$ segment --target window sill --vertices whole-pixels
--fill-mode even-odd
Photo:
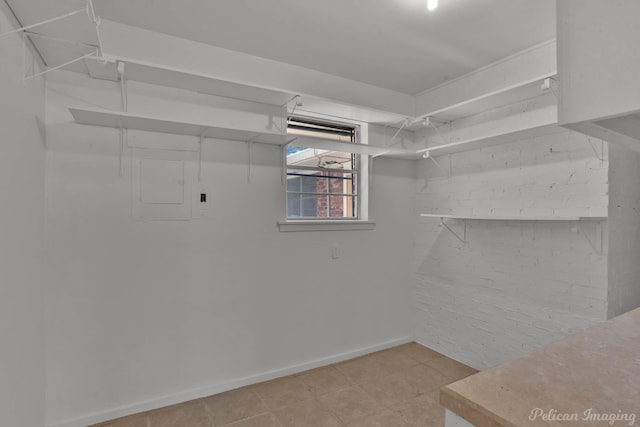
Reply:
[[[359,230],[373,230],[375,227],[375,222],[358,220],[347,221],[335,220],[301,220],[299,221],[293,220],[287,221],[278,221],[279,232],[317,231],[336,231]]]

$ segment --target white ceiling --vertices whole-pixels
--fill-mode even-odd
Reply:
[[[522,50],[555,37],[555,0],[440,0],[440,6],[433,12],[426,11],[425,0],[108,0],[93,0],[97,14],[102,18],[316,70],[408,94],[415,94]],[[82,7],[86,0],[6,0],[24,26]],[[43,40],[34,40],[46,59],[50,58],[53,65],[68,59]],[[71,19],[86,22],[86,16],[79,15]],[[77,25],[67,20],[64,25]]]
[[[433,12],[428,12],[425,6],[426,0],[122,0],[94,0],[96,11],[102,18],[320,71],[409,94],[415,94],[519,51],[555,37],[555,0],[440,0],[440,6]]]

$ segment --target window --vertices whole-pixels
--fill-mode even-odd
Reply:
[[[286,195],[287,199],[287,219],[359,219],[359,212],[360,156],[352,153],[289,146],[286,153],[287,173]],[[345,142],[356,143],[357,135],[356,126],[330,123],[292,116],[288,121],[288,133],[304,136],[335,140]]]

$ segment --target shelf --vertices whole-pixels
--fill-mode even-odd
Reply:
[[[450,143],[417,150],[417,154],[428,154],[428,156],[433,157],[473,150],[507,143],[530,138],[551,134],[564,132],[566,131],[554,122],[525,129],[517,129],[512,131],[484,136]]]
[[[345,152],[376,157],[387,157],[394,158],[417,159],[422,157],[414,151],[374,146],[370,145],[350,143],[311,137],[298,137],[291,145],[299,147]]]
[[[106,110],[68,108],[75,119],[80,124],[147,131],[219,139],[260,143],[278,145],[285,145],[296,139],[294,136],[275,132],[258,131],[228,128],[198,123],[175,121],[149,116]]]
[[[440,220],[440,225],[444,227],[456,238],[464,244],[469,243],[467,239],[467,220],[496,221],[568,221],[598,221],[606,220],[607,216],[558,216],[554,217],[544,216],[505,216],[483,215],[462,215],[440,214],[428,214],[422,213],[419,217],[435,218]],[[599,246],[594,243],[594,239],[590,238],[586,232],[579,226],[575,226],[571,231],[580,231],[585,237],[590,245],[597,254],[601,256],[603,253],[603,241],[601,233],[596,233],[595,242],[600,235]],[[460,220],[463,226],[461,234],[445,222],[445,219]],[[602,230],[602,225],[599,221],[594,223]]]
[[[117,61],[124,63],[124,74],[126,79],[162,86],[190,90],[212,95],[225,96],[281,106],[290,101],[295,94],[271,90],[223,80],[203,74],[186,71],[128,59],[121,59]]]
[[[113,57],[106,66],[93,64],[89,69],[91,75],[98,78],[118,81],[117,63],[124,63],[124,77],[129,80],[162,86],[188,90],[218,96],[223,96],[255,102],[283,106],[293,98],[294,94],[222,80],[211,76],[120,57]],[[79,123],[113,127],[119,127],[119,120],[126,120],[124,127],[131,129],[147,130],[177,134],[200,135],[200,130],[206,125],[168,121],[137,115],[124,117],[123,113],[111,112],[112,117],[107,117],[105,111],[89,110],[82,114],[72,109],[72,113]],[[350,152],[355,154],[414,160],[422,158],[422,154],[409,150],[379,147],[305,137],[287,137],[284,142],[280,142],[278,133],[277,142],[267,143],[286,144],[294,139],[296,146],[334,151]],[[207,133],[206,137],[217,137],[223,139],[236,139],[245,140],[250,138],[231,138],[227,136],[213,136]],[[104,117],[97,118],[98,113]]]
[[[161,86],[193,91],[206,94],[280,106],[284,105],[293,98],[295,94],[225,80],[209,75],[121,57],[112,57],[105,66],[95,66],[89,69],[90,76],[98,78],[118,81],[119,77],[117,67],[119,62],[124,65],[124,78],[128,80]]]
[[[594,220],[606,220],[608,217],[596,216],[563,216],[559,217],[537,216],[498,216],[488,215],[484,216],[478,215],[467,215],[463,216],[461,215],[439,214],[420,214],[421,217],[445,219],[466,220],[486,220],[509,221],[571,221]]]
[[[467,117],[491,110],[531,99],[545,93],[545,90],[540,87],[545,78],[554,78],[556,73],[551,73],[543,78],[526,83],[480,96],[467,100],[429,112],[428,115],[442,121],[452,121]]]

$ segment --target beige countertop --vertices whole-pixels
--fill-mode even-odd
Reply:
[[[640,426],[640,309],[636,309],[498,366],[481,372],[442,388],[440,396],[441,402],[445,407],[476,426]]]

